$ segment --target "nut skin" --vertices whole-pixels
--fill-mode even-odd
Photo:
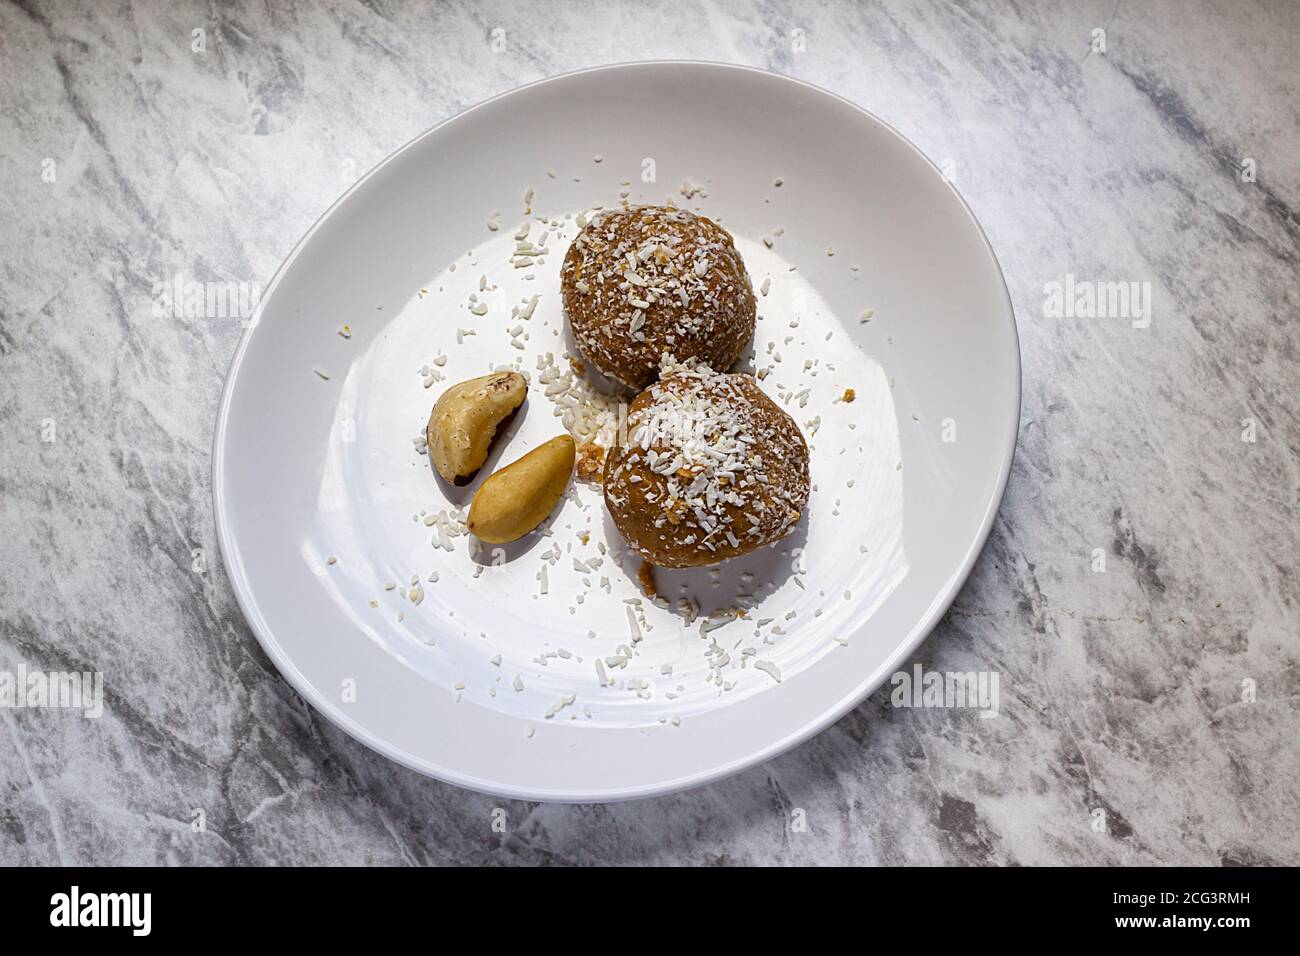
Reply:
[[[428,452],[436,470],[447,482],[463,485],[481,468],[501,424],[518,410],[526,398],[527,382],[518,372],[501,371],[453,385],[443,393],[433,407],[426,430]]]
[[[472,501],[467,522],[468,530],[486,544],[503,544],[516,540],[536,528],[552,511],[566,490],[575,465],[576,446],[572,436],[561,435],[546,442],[513,463],[492,474],[479,488]]]

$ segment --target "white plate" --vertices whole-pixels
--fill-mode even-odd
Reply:
[[[352,736],[406,766],[459,785],[511,797],[563,801],[615,800],[667,792],[712,781],[772,757],[826,727],[880,685],[917,646],[951,603],[988,535],[1012,462],[1019,412],[1019,355],[1012,309],[996,259],[970,211],[934,166],[894,130],[850,103],[801,82],[746,68],[698,63],[645,63],[596,69],[540,82],[481,104],[408,143],[358,183],[308,232],[271,283],[231,365],[215,432],[214,499],[221,550],[239,602],[264,649],[297,691]],[[541,352],[565,352],[557,272],[580,211],[616,203],[625,188],[634,203],[675,199],[718,219],[734,233],[756,287],[771,276],[756,339],[754,367],[776,366],[762,383],[803,425],[820,415],[811,464],[816,487],[799,532],[776,547],[729,563],[715,581],[706,570],[660,573],[660,588],[675,601],[687,588],[707,614],[760,587],[748,615],[707,632],[678,610],[641,605],[635,657],[601,686],[594,663],[630,641],[627,600],[637,597],[636,572],[593,489],[577,485],[543,535],[472,558],[467,536],[440,550],[420,515],[466,503],[474,487],[450,494],[412,444],[442,387],[516,360],[534,376],[527,403],[478,479],[562,430],[535,366]],[[533,211],[563,222],[544,264],[518,270],[509,263],[529,186]],[[442,352],[446,381],[425,389],[420,369]],[[535,292],[541,298],[531,319],[510,319],[511,306]],[[488,314],[475,317],[467,306],[485,274]],[[417,605],[399,590],[418,574],[426,597]],[[523,351],[510,344],[513,325],[527,328]],[[706,188],[688,200],[680,192],[684,179]],[[605,545],[599,569],[577,570]],[[850,386],[857,401],[834,402]]]

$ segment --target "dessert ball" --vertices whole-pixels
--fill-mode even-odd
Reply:
[[[605,375],[639,391],[656,380],[665,353],[683,362],[697,360],[722,371],[736,362],[753,337],[757,308],[749,276],[728,232],[709,219],[681,209],[656,205],[598,212],[570,244],[560,273],[563,302],[576,342],[588,361]]]
[[[626,442],[608,451],[604,479],[604,496],[612,518],[629,545],[653,565],[676,568],[713,564],[784,538],[796,526],[806,506],[810,488],[808,447],[796,422],[763,392],[752,376],[721,373],[698,367],[666,371],[659,382],[642,392],[629,407]]]

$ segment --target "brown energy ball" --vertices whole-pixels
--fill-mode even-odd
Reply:
[[[642,206],[597,213],[570,244],[560,273],[563,304],[576,341],[587,360],[605,375],[640,391],[657,379],[662,355],[671,353],[680,361],[698,360],[720,371],[733,365],[752,339],[756,317],[756,302],[747,271],[729,233],[709,219],[674,207]]]
[[[699,368],[666,370],[661,381],[642,392],[629,407],[626,442],[608,451],[603,492],[613,521],[630,545],[652,564],[673,569],[712,564],[784,538],[796,526],[806,506],[810,488],[808,447],[795,421],[766,395],[751,376],[740,374],[722,374]]]

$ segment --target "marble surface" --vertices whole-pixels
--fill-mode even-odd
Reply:
[[[105,673],[105,714],[95,721],[62,709],[0,709],[0,863],[199,863],[632,864],[909,863],[1300,864],[1300,512],[1300,348],[1296,323],[1300,273],[1300,72],[1295,59],[1300,7],[1288,0],[1224,4],[1165,2],[808,4],[670,0],[657,4],[423,4],[353,0],[317,3],[0,3],[0,35],[0,667]],[[990,541],[954,608],[915,658],[931,669],[998,671],[1003,702],[997,720],[964,709],[894,709],[886,687],[827,732],[771,763],[704,790],[624,805],[572,807],[504,802],[426,780],[366,750],[313,713],[276,674],[243,621],[217,557],[210,501],[210,446],[215,410],[240,321],[155,316],[154,285],[178,273],[203,281],[266,282],[292,245],[351,180],[415,134],[481,99],[538,78],[602,62],[673,57],[737,61],[810,80],[878,112],[948,170],[991,236],[1017,308],[1024,365],[1023,417],[1014,472]],[[1149,328],[1121,319],[1049,317],[1044,289],[1065,278],[1151,283],[1155,307]]]

